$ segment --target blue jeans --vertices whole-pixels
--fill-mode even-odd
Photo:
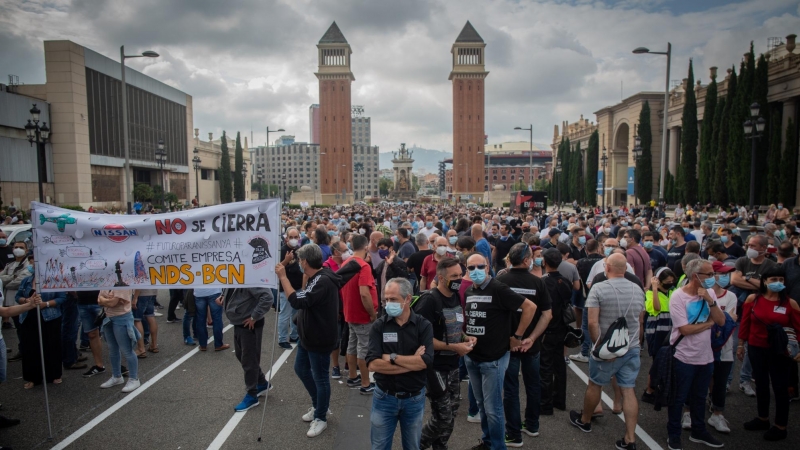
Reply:
[[[399,420],[401,430],[402,446],[403,450],[414,450],[419,449],[423,423],[423,415],[425,407],[425,388],[416,396],[405,399],[399,399],[388,394],[376,386],[373,394],[372,411],[370,416],[371,424],[371,430],[370,434],[372,450],[391,450],[396,427]]]
[[[206,325],[207,313],[207,309],[210,308],[213,324],[214,347],[219,347],[223,345],[223,321],[222,316],[223,308],[217,304],[215,300],[220,296],[217,295],[202,297],[195,297],[196,312],[195,325],[195,331],[199,342],[199,346],[203,348],[207,347],[208,341],[208,333]]]
[[[302,344],[297,346],[297,353],[294,368],[295,372],[304,385],[312,400],[312,405],[315,409],[314,418],[323,421],[327,421],[327,412],[329,408],[331,391],[329,374],[330,358],[330,352],[313,352],[305,349]]]
[[[513,438],[521,437],[520,391],[519,374],[521,368],[526,397],[525,426],[529,431],[539,431],[539,425],[541,390],[539,370],[540,366],[540,354],[532,355],[527,354],[515,355],[510,357],[503,384],[504,396],[503,404],[506,422],[505,426],[506,434]]]
[[[673,361],[676,392],[674,402],[668,406],[668,420],[667,429],[669,437],[680,437],[682,432],[681,423],[684,404],[688,405],[691,417],[692,434],[695,435],[706,432],[705,419],[706,400],[713,370],[713,363],[701,365],[694,365],[686,364],[674,357]]]
[[[129,375],[129,379],[138,379],[138,359],[133,349],[140,336],[134,325],[132,313],[128,313],[121,316],[116,316],[107,318],[102,328],[104,337],[108,345],[109,357],[112,368],[112,375],[117,378],[121,377],[121,358],[124,356],[128,365]]]
[[[182,321],[183,332],[183,336],[184,340],[189,337],[193,335],[197,339],[197,333],[196,326],[197,322],[194,313],[189,313],[189,311],[185,309],[184,315]]]
[[[468,384],[468,415],[475,416],[479,414],[479,410],[478,406],[472,387],[472,381],[470,380]]]
[[[298,340],[298,332],[296,324],[292,320],[296,312],[289,302],[284,292],[280,292],[279,321],[278,325],[279,329],[278,334],[278,342],[288,342],[289,339]],[[292,329],[289,331],[289,326]]]
[[[61,337],[62,343],[62,364],[66,367],[70,366],[76,363],[78,357],[77,344],[79,317],[77,299],[68,295],[66,299],[61,305],[62,315]]]
[[[503,385],[507,368],[509,364],[510,352],[506,352],[501,358],[495,361],[483,362],[474,362],[467,354],[465,358],[467,369],[470,377],[470,381],[481,416],[482,439],[483,443],[493,449],[505,449],[505,425],[503,405]]]
[[[590,334],[588,328],[588,310],[589,309],[585,308],[582,315],[582,319],[581,328],[584,334],[584,338],[581,347],[581,355],[588,357],[589,355],[592,343],[590,338]]]

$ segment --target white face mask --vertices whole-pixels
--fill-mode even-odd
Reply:
[[[360,235],[364,235],[366,231],[365,229],[361,228],[358,231],[358,232]]]
[[[622,238],[619,243],[622,248],[627,248],[628,242],[626,238]]]
[[[447,247],[445,246],[438,246],[436,249],[436,253],[440,256],[441,256],[445,255],[447,251]]]
[[[25,255],[26,253],[27,252],[23,249],[19,248],[14,248],[13,251],[13,255],[16,257],[21,257]]]
[[[347,259],[353,256],[353,252],[350,250],[345,251],[347,252],[342,253],[341,257],[342,257],[343,261],[345,259]]]
[[[746,256],[751,259],[754,259],[758,257],[759,256],[759,252],[756,250],[751,248],[746,251]]]
[[[288,242],[289,246],[293,248],[295,248],[298,246],[299,242],[297,239],[290,239]]]

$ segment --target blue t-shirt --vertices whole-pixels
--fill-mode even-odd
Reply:
[[[658,269],[667,265],[667,254],[666,250],[659,246],[654,245],[652,249],[648,254],[649,258],[650,258],[651,266],[654,272]]]
[[[222,291],[220,288],[208,288],[194,289],[194,297],[200,297],[217,296],[221,295]]]
[[[490,265],[492,260],[491,253],[491,247],[486,239],[482,238],[476,244],[475,250],[485,256]]]

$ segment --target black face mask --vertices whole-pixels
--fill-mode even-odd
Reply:
[[[664,289],[668,291],[674,288],[675,287],[675,283],[662,283],[661,285]]]
[[[454,280],[449,282],[447,286],[450,291],[453,292],[459,292],[461,284],[461,280]]]

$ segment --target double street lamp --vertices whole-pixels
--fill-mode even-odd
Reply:
[[[608,161],[607,151],[604,143],[602,154],[601,159],[600,157],[601,163],[601,167],[603,168],[602,187],[601,196],[602,194],[602,209],[604,214],[605,212],[606,186],[606,177]]]
[[[50,130],[45,121],[40,124],[40,116],[41,112],[34,103],[30,111],[31,117],[25,126],[26,134],[31,146],[35,143],[37,152],[37,165],[38,179],[39,201],[45,203],[43,188],[43,177],[42,171],[47,169],[44,162],[45,154],[45,143],[49,138]]]
[[[751,118],[746,121],[743,125],[746,139],[750,139],[752,142],[751,150],[750,177],[749,210],[753,211],[754,207],[755,191],[755,179],[756,175],[755,166],[757,142],[761,138],[766,122],[764,118],[759,115],[760,105],[755,102],[750,107],[750,112]]]
[[[199,156],[199,149],[195,148],[193,151],[194,155],[192,161],[195,173],[196,183],[196,194],[195,199],[198,207],[200,206],[199,197],[199,177],[198,173],[200,168],[201,159]]]
[[[533,128],[531,123],[529,128],[516,127],[513,129],[517,130],[528,131],[530,132],[530,139],[529,162],[529,176],[528,191],[533,190],[533,163],[532,158],[533,154],[532,145],[532,130]]]
[[[158,142],[155,152],[156,161],[160,167],[161,177],[161,194],[162,212],[167,212],[166,203],[165,199],[166,187],[164,176],[164,166],[167,160],[167,156],[164,145],[164,142],[161,138]]]
[[[633,188],[635,202],[638,206],[638,195],[636,191],[636,187],[635,182],[637,176],[638,166],[639,161],[642,155],[643,150],[641,146],[641,138],[638,134],[637,127],[638,126],[634,125],[635,128],[634,133],[634,140],[635,144],[633,149],[634,165],[634,178],[632,181],[634,184],[634,190]]]
[[[560,158],[556,158],[556,168],[555,168],[557,175],[558,182],[557,185],[557,202],[560,206],[561,198],[560,196],[561,192],[561,183],[562,185],[561,177],[562,167]]]

